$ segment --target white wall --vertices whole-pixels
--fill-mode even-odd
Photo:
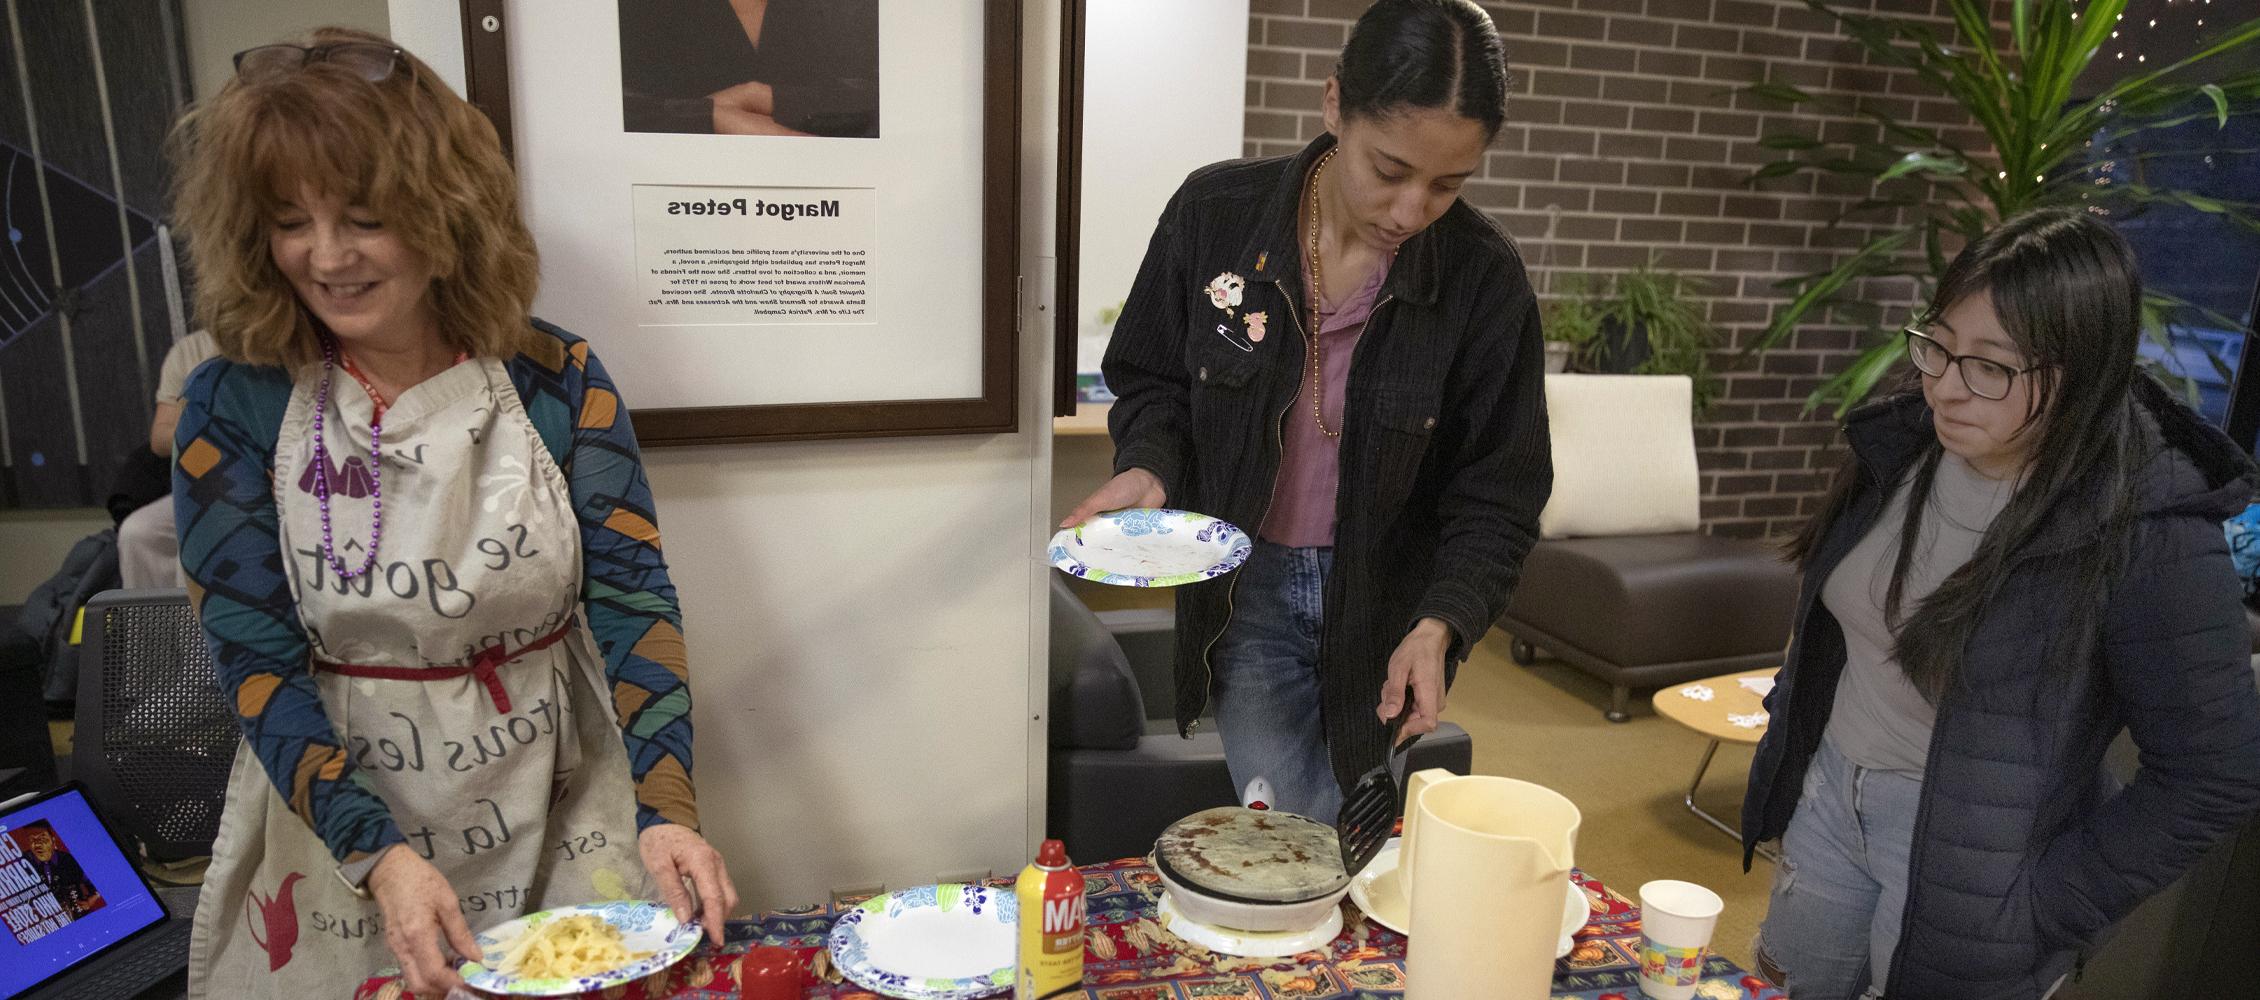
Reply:
[[[1200,166],[1243,155],[1249,0],[1089,0],[1086,29],[1078,296],[1078,371],[1097,372],[1110,327],[1099,322],[1101,310],[1119,304],[1127,295],[1161,210],[1187,174]]]
[[[309,28],[334,25],[359,28],[382,34],[388,31],[387,0],[294,0],[286,5],[269,0],[181,0],[193,93],[198,100],[212,95],[233,75],[232,54],[252,46],[283,41]]]
[[[452,89],[459,95],[465,94],[467,76],[465,68],[460,5],[442,0],[390,0],[390,35],[398,45],[414,53],[438,71]]]
[[[100,507],[57,509],[0,510],[0,607],[22,604],[31,591],[60,568],[71,547],[87,535],[112,526],[110,515]]]
[[[914,884],[969,871],[1011,871],[1026,863],[1041,824],[1046,595],[1040,553],[1049,488],[1049,311],[1022,304],[1018,435],[663,449],[646,452],[672,571],[684,604],[696,706],[696,779],[705,833],[726,855],[751,905],[765,907],[818,900],[835,887]],[[1029,291],[1050,288],[1039,255],[1049,247],[1057,28],[1052,3],[1029,2],[1025,38],[1022,265]],[[565,231],[537,185],[569,168],[528,162],[530,222],[548,261],[575,253],[577,247],[544,235]],[[392,0],[396,38],[437,37],[454,21],[455,0]],[[521,155],[538,146],[540,93],[513,80]],[[552,314],[562,326],[586,330],[604,351],[604,318]],[[582,109],[617,123],[616,105]],[[527,57],[513,33],[514,78]],[[624,383],[623,395],[632,407],[640,387]],[[579,0],[607,13],[611,0]]]

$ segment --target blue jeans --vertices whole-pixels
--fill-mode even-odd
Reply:
[[[1331,548],[1291,548],[1258,540],[1234,587],[1232,618],[1212,651],[1212,704],[1235,790],[1244,796],[1251,782],[1260,777],[1272,787],[1271,807],[1333,824],[1343,798],[1327,750],[1321,716],[1319,648],[1324,583],[1332,564]]]
[[[1884,996],[1888,970],[1900,935],[1907,894],[1911,841],[1922,781],[1902,772],[1868,770],[1848,762],[1825,737],[1809,766],[1796,810],[1782,839],[1782,854],[1755,949],[1761,966],[1796,1000],[1841,1000]]]

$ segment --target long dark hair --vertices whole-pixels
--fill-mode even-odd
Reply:
[[[1986,604],[2002,584],[2015,558],[2048,525],[2065,518],[2083,518],[2081,537],[2094,540],[2078,554],[2076,599],[2064,610],[2063,633],[2078,642],[2094,635],[2105,595],[2126,561],[2136,514],[2135,382],[2142,290],[2132,250],[2103,220],[2076,208],[2051,208],[2018,213],[1963,249],[1949,265],[1919,322],[1928,323],[1968,296],[1989,292],[2000,323],[2032,366],[2033,404],[2021,433],[2035,435],[2028,464],[2014,496],[1994,519],[1971,557],[1906,616],[1901,615],[1903,588],[1942,450],[1934,436],[1915,465],[1884,613],[1896,636],[1895,657],[1916,687],[1935,703],[1952,682]],[[1792,559],[1808,564],[1859,486],[1859,459],[1848,455],[1828,502],[1790,547]],[[1904,392],[1920,392],[1919,373],[1910,373],[1905,385],[1877,406],[1904,405]],[[1879,483],[1868,487],[1887,490],[1897,484]]]
[[[1343,118],[1380,118],[1411,108],[1442,109],[1483,124],[1487,136],[1496,136],[1506,119],[1507,68],[1503,43],[1489,14],[1470,0],[1378,0],[1357,20],[1334,71],[1340,87],[1340,107]]]

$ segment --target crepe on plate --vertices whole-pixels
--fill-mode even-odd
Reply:
[[[1295,814],[1221,806],[1194,814],[1171,825],[1156,843],[1156,860],[1175,880],[1197,890],[1255,902],[1291,903],[1314,899],[1346,888],[1349,879],[1342,866],[1338,837],[1331,826]]]

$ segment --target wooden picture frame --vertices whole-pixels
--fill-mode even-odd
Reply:
[[[505,156],[514,158],[513,133],[504,0],[460,0],[467,100],[485,114],[495,126]]]
[[[1054,312],[1054,361],[1052,415],[1069,418],[1077,412],[1077,340],[1079,317],[1084,54],[1086,42],[1087,0],[1063,0],[1060,64],[1059,166],[1057,182]]]
[[[982,52],[980,212],[981,221],[979,393],[977,397],[651,408],[637,408],[634,418],[640,444],[659,446],[963,434],[1010,434],[1018,431],[1018,278],[1022,0],[982,0]],[[501,19],[502,0],[461,0],[469,99],[493,118],[506,150],[513,149],[508,89],[507,26],[486,19]]]

